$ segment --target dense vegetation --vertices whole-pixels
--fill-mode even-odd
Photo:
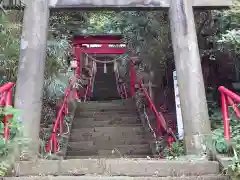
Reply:
[[[167,12],[153,11],[146,12],[138,11],[113,12],[111,11],[95,11],[93,12],[56,12],[51,14],[49,26],[50,32],[47,53],[47,58],[45,72],[45,78],[42,119],[42,124],[47,124],[52,121],[56,113],[57,100],[61,99],[63,90],[66,86],[66,79],[64,82],[60,76],[67,76],[66,70],[67,68],[66,58],[67,50],[69,45],[67,39],[75,33],[89,34],[90,33],[123,33],[124,39],[128,44],[129,50],[140,57],[147,66],[146,71],[154,71],[157,75],[157,79],[153,82],[163,89],[169,89],[169,83],[168,72],[169,66],[173,66],[173,55],[169,30],[169,22]],[[197,32],[199,42],[200,52],[202,59],[214,60],[215,64],[223,66],[230,62],[238,63],[240,59],[240,1],[236,0],[234,7],[229,10],[223,11],[199,11],[195,12]],[[20,33],[22,21],[22,12],[11,11],[7,11],[0,17],[0,83],[11,81],[16,81],[16,75],[19,56],[19,51]],[[212,121],[214,145],[219,153],[227,153],[228,149],[224,140],[221,114],[215,98],[216,88],[220,83],[206,83],[206,89],[208,93],[209,111]],[[240,136],[239,138],[240,125],[234,116],[231,116],[234,136],[233,141],[234,144],[239,144]],[[231,75],[233,83],[240,80],[236,78],[234,73],[230,74],[222,73],[225,77]],[[207,82],[212,73],[205,73],[203,68],[205,82]],[[228,60],[219,58],[222,54],[227,54]],[[212,80],[222,82],[222,79],[216,79]],[[170,94],[174,91],[170,87]],[[236,151],[240,149],[235,145]],[[239,160],[237,166],[239,171]],[[236,67],[235,71],[240,71]],[[0,148],[4,150],[0,144]]]

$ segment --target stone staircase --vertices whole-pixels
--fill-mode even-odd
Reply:
[[[101,158],[103,159],[79,159],[57,160],[47,160],[27,161],[23,161],[16,164],[15,169],[15,177],[11,177],[1,178],[4,180],[227,180],[228,177],[220,175],[219,169],[219,165],[217,162],[204,160],[181,161],[169,160],[147,159],[142,159],[138,158],[134,159],[121,158],[115,159]]]
[[[141,125],[136,116],[136,111],[133,100],[129,99],[122,101],[118,100],[112,101],[79,103],[75,114],[66,159],[62,160],[49,160],[21,161],[15,164],[13,177],[3,177],[2,180],[226,180],[229,178],[220,174],[220,170],[219,163],[214,161],[209,161],[203,158],[202,159],[166,160],[147,157],[151,155],[151,151],[149,147],[147,135],[142,129]]]
[[[65,159],[57,160],[50,160],[40,159],[29,161],[21,161],[15,164],[14,170],[12,174],[15,177],[2,177],[0,180],[226,180],[229,178],[220,174],[220,170],[219,163],[214,161],[209,161],[203,158],[201,159],[167,160],[152,158],[152,151],[150,147],[151,139],[149,133],[145,131],[141,122],[137,116],[135,103],[133,99],[119,100],[109,100],[107,96],[99,96],[100,90],[94,95],[103,101],[92,101],[84,103],[82,102],[78,104],[72,126]],[[103,93],[109,92],[114,89],[111,88]]]
[[[136,108],[132,99],[126,100],[120,100],[108,101],[96,102],[96,101],[84,103],[79,104],[75,114],[75,118],[73,122],[71,134],[69,141],[69,145],[66,158],[70,159],[83,158],[106,157],[144,157],[151,156],[151,150],[147,139],[148,135],[144,132],[141,124],[137,117]]]
[[[92,100],[100,101],[111,100],[120,99],[117,89],[115,76],[113,68],[113,64],[107,64],[107,71],[108,72],[104,73],[104,68],[103,64],[98,64],[95,78],[93,94]]]

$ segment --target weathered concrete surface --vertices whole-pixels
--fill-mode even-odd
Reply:
[[[70,175],[74,174],[77,175],[96,174],[100,175],[123,176],[157,176],[161,177],[172,176],[179,176],[186,175],[191,176],[198,175],[219,174],[219,164],[216,162],[211,162],[203,160],[199,161],[191,161],[193,162],[185,161],[156,160],[132,159],[75,159],[73,160],[57,160],[53,161],[47,160],[41,160],[37,162],[29,162],[27,161],[18,163],[15,167],[15,171],[17,176],[39,175]]]
[[[15,177],[3,178],[3,180],[227,180],[227,177],[223,176],[209,175],[205,176],[193,176],[185,177],[187,176],[177,177],[137,177],[119,176],[110,176],[112,177],[106,176],[57,176],[37,177]]]
[[[87,7],[151,7],[168,8],[170,5],[170,0],[150,0],[152,1],[146,0],[104,0],[106,1],[98,0],[50,0],[49,6],[52,8],[66,8]],[[231,6],[231,0],[201,0],[203,1],[196,0],[192,0],[194,6],[201,7],[222,7]],[[23,2],[27,2],[27,0],[3,0],[3,3],[5,7],[11,6],[13,5],[17,6],[18,5],[23,6]]]
[[[176,68],[177,78],[179,82],[179,93],[183,123],[184,131],[184,135],[186,154],[202,154],[206,149],[207,143],[205,139],[211,135],[211,130],[208,112],[205,90],[201,66],[201,62],[200,58],[197,38],[193,11],[192,6],[192,2],[188,0],[171,0],[171,6],[169,10],[170,25],[174,55],[174,59]]]
[[[79,104],[77,110],[75,114],[75,118],[73,122],[73,127],[71,131],[67,153],[67,158],[74,159],[70,156],[94,156],[119,157],[123,157],[131,155],[141,155],[144,157],[153,155],[149,144],[148,137],[147,133],[145,133],[140,121],[137,120],[136,106],[131,98],[127,100],[116,100],[112,101],[110,100],[98,103],[94,102],[83,103]]]

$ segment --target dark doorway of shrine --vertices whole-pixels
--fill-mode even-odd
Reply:
[[[120,97],[117,88],[116,79],[114,69],[114,63],[105,63],[107,64],[101,63],[97,63],[97,69],[94,80],[93,90],[92,101],[104,101],[111,100],[120,99]],[[97,57],[95,58],[102,61],[102,62],[111,60],[111,57],[103,56],[99,57]]]

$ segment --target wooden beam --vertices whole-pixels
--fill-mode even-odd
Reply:
[[[191,1],[187,0],[172,0],[171,8],[169,10],[169,14],[174,55],[177,77],[179,84],[179,91],[182,114],[184,129],[184,133],[185,145],[187,154],[199,154],[203,153],[206,141],[203,139],[211,136],[210,124],[207,105],[205,91],[200,58],[195,25],[193,10]]]
[[[117,9],[121,7],[122,8],[137,8],[135,7],[142,8],[148,8],[152,7],[157,8],[169,8],[170,6],[171,0],[50,0],[49,7],[51,8],[72,9],[95,8],[112,8]],[[232,5],[232,0],[191,0],[193,7],[200,7],[212,9],[220,8],[224,8],[228,7]],[[26,0],[3,0],[3,3],[4,7],[19,7],[23,6],[23,5]]]
[[[21,115],[19,120],[23,122],[24,130],[24,135],[28,142],[29,140],[29,149],[28,149],[30,157],[38,155],[39,149],[39,134],[41,114],[42,100],[43,87],[44,79],[44,73],[46,52],[47,32],[48,27],[49,11],[48,4],[46,0],[29,0],[27,6],[24,11],[24,18],[21,41],[20,52],[20,56],[18,68],[18,73],[16,89],[15,98],[15,107],[21,110]]]
[[[124,48],[111,48],[113,49],[109,48],[85,48],[87,49],[83,49],[81,50],[85,53],[92,54],[116,54],[120,55],[118,54],[122,54],[126,53],[126,49]]]

